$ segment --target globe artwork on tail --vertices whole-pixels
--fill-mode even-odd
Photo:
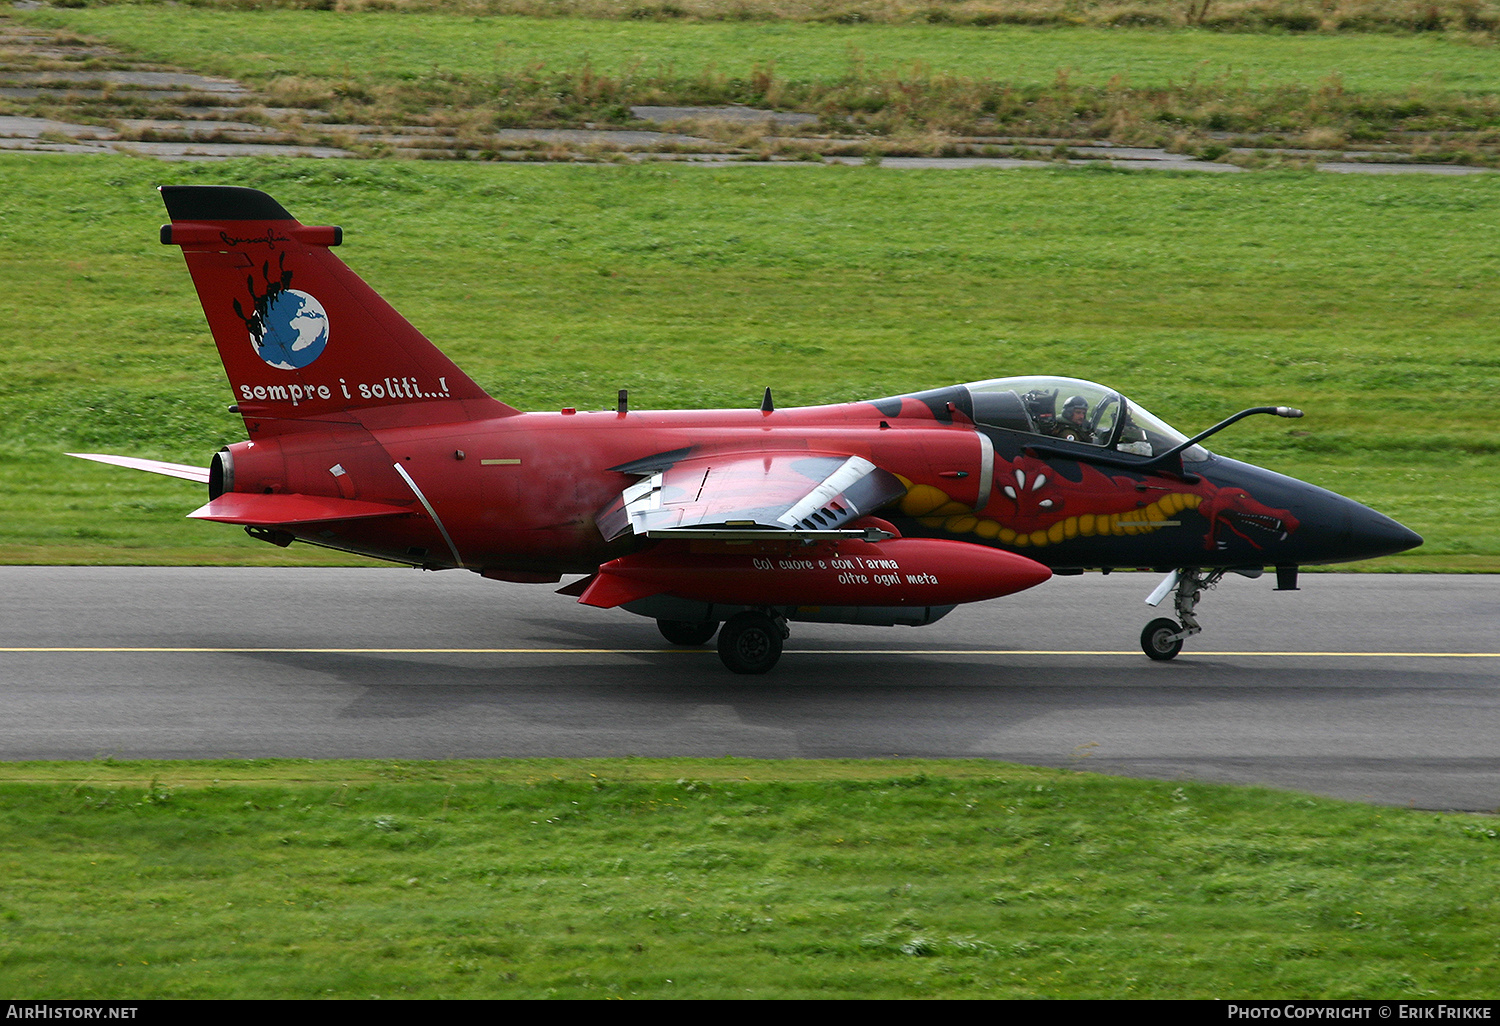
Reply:
[[[299,369],[308,366],[323,352],[328,340],[328,318],[323,306],[312,296],[296,289],[283,289],[268,297],[261,322],[262,330],[258,341],[252,331],[251,338],[261,358],[271,366],[287,370]]]

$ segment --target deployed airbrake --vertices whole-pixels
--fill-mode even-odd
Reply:
[[[1173,596],[1177,619],[1153,619],[1142,633],[1142,649],[1154,659],[1171,659],[1200,627],[1194,615],[1202,593],[1230,572],[1253,577],[1272,567],[1280,590],[1296,589],[1298,566],[1372,558],[1418,546],[1418,535],[1357,502],[1288,477],[1212,454],[1200,443],[1252,413],[1301,417],[1287,407],[1252,407],[1189,439],[1115,390],[1069,377],[1011,377],[838,405],[777,410],[768,389],[758,410],[632,411],[623,392],[614,411],[523,413],[489,396],[329,251],[343,240],[340,228],[303,226],[267,194],[236,187],[168,186],[161,189],[171,219],[160,239],[183,250],[249,437],[216,453],[207,469],[118,456],[74,455],[206,483],[210,501],[189,516],[242,526],[253,536],[282,546],[299,541],[435,570],[461,567],[495,580],[540,583],[584,575],[560,590],[585,604],[647,615],[673,644],[704,645],[717,633],[720,658],[735,673],[763,673],[777,663],[790,621],[894,625],[930,624],[963,603],[1010,595],[1062,574],[1150,567],[1168,575],[1148,602]]]

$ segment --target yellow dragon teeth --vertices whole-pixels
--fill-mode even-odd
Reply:
[[[941,489],[900,478],[909,490],[900,503],[901,512],[916,519],[925,526],[944,529],[952,533],[974,533],[981,538],[1019,547],[1041,547],[1080,537],[1134,535],[1158,530],[1161,523],[1185,509],[1196,509],[1204,498],[1188,492],[1170,492],[1140,510],[1114,514],[1083,514],[1068,517],[1044,529],[1020,533],[996,520],[977,516],[969,507],[955,501]]]

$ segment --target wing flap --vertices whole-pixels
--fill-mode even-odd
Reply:
[[[331,521],[363,519],[411,514],[411,509],[366,501],[299,494],[269,494],[230,492],[222,495],[189,514],[190,518],[250,526],[283,526]]]
[[[825,535],[869,514],[906,493],[901,480],[862,457],[797,451],[737,453],[691,457],[654,471],[622,492],[616,502],[597,518],[600,531],[610,541],[626,535],[662,537],[678,532],[722,531]]]

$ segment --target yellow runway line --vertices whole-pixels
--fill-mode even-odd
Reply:
[[[134,654],[157,653],[197,654],[398,654],[403,655],[488,654],[711,654],[714,648],[299,648],[111,646],[107,647],[75,646],[25,647],[0,647],[0,652],[22,654]],[[1140,650],[990,650],[968,649],[787,649],[785,655],[896,655],[919,656],[1140,656]],[[1487,659],[1500,658],[1500,652],[1369,652],[1188,650],[1184,655],[1211,657],[1351,658],[1372,659]]]

